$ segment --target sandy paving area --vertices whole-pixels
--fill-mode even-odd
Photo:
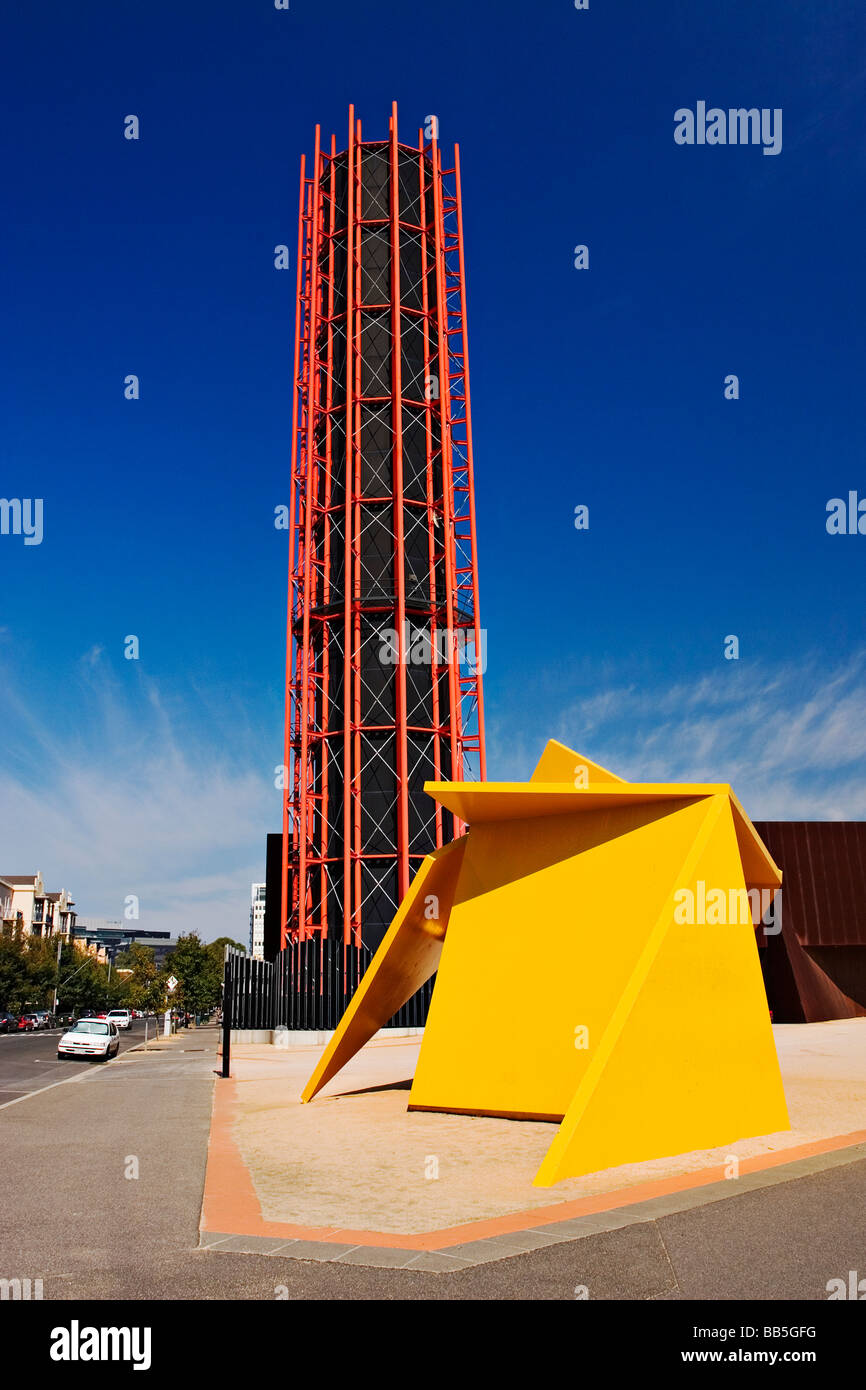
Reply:
[[[774,1032],[792,1124],[792,1131],[733,1141],[719,1148],[610,1169],[547,1188],[534,1188],[531,1181],[556,1130],[552,1124],[407,1111],[408,1093],[421,1039],[374,1040],[308,1105],[301,1105],[300,1093],[322,1050],[238,1044],[232,1048],[232,1069],[238,1100],[233,1135],[252,1178],[265,1221],[407,1233],[417,1233],[573,1200],[725,1164],[731,1154],[748,1158],[866,1129],[866,1018],[811,1025],[775,1025]]]

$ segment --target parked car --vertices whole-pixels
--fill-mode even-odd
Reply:
[[[51,1030],[57,1026],[57,1021],[54,1015],[47,1011],[42,1010],[36,1011],[37,1027],[42,1030]]]
[[[17,1031],[19,1019],[17,1015],[7,1012],[0,1012],[0,1033],[8,1033]]]
[[[104,1060],[116,1055],[119,1050],[119,1034],[113,1023],[96,1019],[79,1020],[73,1028],[62,1035],[58,1042],[57,1059],[62,1060],[73,1058]]]
[[[19,1017],[18,1024],[18,1032],[37,1031],[39,1026],[38,1021],[38,1016],[34,1013],[24,1013]]]
[[[131,1025],[131,1014],[129,1009],[123,1008],[116,1008],[109,1011],[107,1015],[107,1021],[114,1024],[117,1028],[128,1029]]]

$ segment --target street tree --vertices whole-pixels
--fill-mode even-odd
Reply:
[[[133,943],[127,951],[118,956],[115,969],[132,971],[125,984],[130,1007],[145,1012],[159,1012],[165,1008],[167,990],[166,981],[166,972],[160,971],[155,962],[155,954],[152,948]]]
[[[108,1004],[110,991],[107,966],[93,956],[85,955],[78,949],[66,944],[61,951],[58,985],[58,1009],[62,1012],[104,1009]]]
[[[197,933],[193,932],[178,938],[177,945],[166,961],[166,971],[177,978],[178,986],[173,997],[181,1007],[196,1015],[209,1012],[219,1002],[223,971],[221,959],[217,959],[213,952],[203,944]]]
[[[0,1007],[6,1011],[19,1012],[28,996],[28,980],[27,957],[22,931],[18,928],[4,930],[0,938],[0,1002]]]

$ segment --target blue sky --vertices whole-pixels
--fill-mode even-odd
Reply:
[[[73,891],[82,915],[120,917],[126,894],[140,896],[142,927],[246,936],[250,880],[263,875],[264,833],[278,827],[287,542],[272,513],[287,498],[294,275],[273,269],[273,246],[295,243],[298,165],[318,123],[341,138],[353,100],[369,137],[383,135],[394,98],[407,136],[436,112],[443,141],[462,144],[482,621],[488,632],[487,708],[490,775],[525,777],[550,734],[630,777],[730,779],[753,817],[862,818],[866,813],[864,537],[826,534],[827,499],[865,490],[863,184],[866,173],[866,15],[853,1],[735,0],[722,6],[593,0],[583,13],[569,0],[474,0],[443,17],[402,0],[294,0],[286,13],[267,1],[7,4],[2,25],[4,220],[0,496],[45,499],[43,544],[0,535],[0,871],[34,872]],[[673,112],[697,104],[783,109],[783,150],[676,145]],[[124,400],[126,374],[140,376],[141,400]],[[141,139],[123,140],[126,114],[139,115]],[[141,660],[124,661],[123,638],[136,633]],[[575,244],[589,245],[590,270],[574,270]],[[727,374],[739,375],[740,400],[723,399]],[[723,659],[726,635],[739,636],[740,660]],[[590,506],[589,531],[572,525],[578,503]]]

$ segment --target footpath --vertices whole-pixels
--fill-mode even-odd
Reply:
[[[151,1281],[154,1272],[195,1246],[210,1124],[217,1037],[217,1028],[202,1027],[151,1040],[146,1053],[139,1044],[108,1063],[95,1064],[67,1082],[31,1096],[3,1112],[3,1196],[0,1205],[0,1277],[41,1279],[44,1299],[117,1296],[115,1288],[128,1288],[128,1296],[159,1296]]]

